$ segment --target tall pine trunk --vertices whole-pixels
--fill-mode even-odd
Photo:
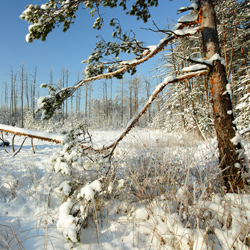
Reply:
[[[228,192],[237,192],[238,188],[242,189],[245,183],[244,179],[245,167],[244,155],[240,141],[234,140],[234,144],[231,140],[236,138],[236,127],[233,122],[234,118],[232,112],[232,105],[230,97],[230,93],[227,92],[227,79],[225,67],[220,60],[214,60],[210,73],[210,89],[212,96],[212,100],[214,115],[214,120],[218,143],[220,167],[223,171],[223,180]],[[215,54],[220,54],[219,42],[218,37],[215,12],[212,0],[203,0],[201,5],[202,15],[202,20],[203,32],[202,30],[203,47],[206,58],[209,59]]]

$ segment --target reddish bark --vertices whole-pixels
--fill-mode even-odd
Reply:
[[[242,147],[240,143],[236,145],[232,143],[231,139],[235,137],[236,133],[236,127],[233,122],[234,118],[231,112],[232,108],[231,99],[226,87],[227,83],[227,77],[225,67],[220,60],[214,60],[210,73],[210,90],[212,94],[212,100],[214,115],[214,120],[218,143],[220,167],[223,171],[223,180],[228,192],[237,192],[237,188],[242,189],[244,186],[244,177],[243,175],[245,171],[244,158],[241,153]],[[202,0],[202,23],[203,29],[202,34],[204,50],[207,59],[209,59],[215,54],[220,54],[219,43],[214,8],[212,0]]]

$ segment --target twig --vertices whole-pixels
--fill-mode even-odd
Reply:
[[[14,140],[16,135],[15,133],[12,138],[12,148],[13,154],[15,151],[14,144]]]
[[[17,242],[19,247],[19,249],[24,250],[26,250],[24,248],[18,239],[14,229],[11,223],[10,224],[10,225],[13,235]]]
[[[33,142],[33,138],[31,138],[31,142],[33,153],[34,155],[35,153],[35,151]]]
[[[175,56],[180,58],[184,60],[186,60],[193,63],[204,65],[209,67],[210,69],[212,66],[212,65],[204,61],[202,61],[196,60],[192,58],[189,56],[186,58],[183,57],[176,54],[175,55]]]
[[[12,249],[9,244],[3,237],[4,236],[0,235],[1,238],[6,245],[7,246],[8,246],[10,250],[12,250]]]
[[[23,141],[21,145],[17,151],[12,155],[12,157],[16,156],[20,151],[24,143],[28,137],[29,136],[26,136]]]
[[[77,84],[72,87],[65,88],[67,89],[71,89],[71,91],[69,95],[72,95],[78,88],[84,84],[84,83],[101,79],[110,77],[126,71],[131,68],[141,64],[153,57],[164,49],[168,44],[170,42],[178,37],[173,31],[169,30],[166,30],[171,33],[173,34],[171,35],[170,35],[163,40],[155,49],[151,51],[145,56],[138,60],[133,63],[126,65],[112,72],[110,72],[95,76],[85,79],[80,80]],[[179,29],[181,29],[186,26],[185,24],[181,24],[178,28]],[[189,36],[187,35],[182,35],[182,37]],[[65,100],[70,96],[68,96],[63,99]]]
[[[6,153],[10,153],[6,150],[4,138],[3,131],[1,132],[2,134],[2,138],[0,138],[1,139],[3,143],[3,147]]]

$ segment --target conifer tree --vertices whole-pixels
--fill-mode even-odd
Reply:
[[[110,25],[114,27],[113,37],[121,42],[107,42],[101,39],[97,44],[95,50],[86,61],[87,65],[85,69],[86,78],[73,87],[65,89],[48,97],[43,100],[43,107],[47,113],[44,117],[49,118],[57,108],[81,86],[87,82],[99,79],[112,77],[121,78],[127,72],[134,74],[136,71],[136,66],[144,62],[157,54],[172,41],[180,37],[185,37],[194,34],[201,29],[204,53],[206,58],[201,60],[189,59],[190,61],[205,65],[209,68],[210,86],[214,116],[215,129],[217,134],[220,166],[223,171],[224,182],[228,192],[234,192],[244,187],[245,181],[245,168],[244,155],[234,122],[234,118],[232,112],[232,105],[228,85],[226,70],[221,56],[216,21],[215,9],[213,0],[200,0],[186,7],[179,10],[180,13],[190,10],[196,10],[198,14],[183,16],[179,19],[176,28],[169,30],[158,30],[166,34],[166,37],[160,41],[159,45],[152,47],[145,47],[143,43],[135,39],[134,33],[124,33],[118,20],[114,19],[110,19]],[[35,5],[29,5],[20,17],[33,24],[29,26],[29,33],[26,37],[27,42],[31,42],[35,39],[45,40],[47,35],[59,24],[63,24],[63,31],[66,31],[74,21],[76,15],[76,11],[83,5],[90,9],[91,14],[98,15],[92,28],[101,29],[103,22],[103,18],[99,15],[100,7],[108,7],[113,8],[119,5],[123,7],[127,14],[134,15],[146,22],[151,17],[149,9],[153,6],[158,7],[158,0],[134,0],[129,11],[128,8],[128,0],[102,0],[98,1],[92,0],[68,0],[64,1],[58,0],[51,0],[41,6]],[[205,74],[204,70],[199,73],[192,71],[191,75],[166,78],[162,84],[156,90],[152,95],[142,111],[134,118],[124,134],[116,141],[115,146],[134,125],[152,102],[167,84],[177,82],[199,74]],[[136,60],[121,62],[118,58],[121,52],[133,53],[136,57]],[[106,56],[112,56],[116,59],[107,63]]]

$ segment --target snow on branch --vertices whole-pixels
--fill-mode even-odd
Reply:
[[[182,72],[193,72],[201,70],[204,70],[213,66],[213,62],[217,60],[219,60],[225,67],[225,62],[224,58],[223,58],[217,53],[218,54],[214,54],[211,58],[207,60],[208,59],[198,58],[191,58],[190,56],[186,58],[182,57],[178,55],[175,56],[182,58],[180,59],[186,60],[190,62],[195,63],[195,65],[187,66],[189,67],[184,67],[182,70]]]
[[[183,30],[182,29],[186,26],[178,24],[177,24],[169,31],[163,39],[161,39],[157,45],[146,47],[148,48],[147,53],[143,54],[141,58],[134,57],[133,59],[125,61],[120,62],[119,65],[120,66],[117,70],[112,72],[108,72],[103,74],[87,78],[82,80],[77,84],[74,87],[75,90],[87,82],[101,79],[111,77],[126,71],[130,68],[135,67],[145,62],[149,59],[153,57],[164,49],[168,44],[170,42],[174,39],[181,37],[187,36],[193,34],[194,34],[199,31],[200,27],[194,27]]]
[[[11,134],[22,136],[26,136],[32,138],[48,141],[52,142],[61,143],[61,141],[63,137],[60,135],[59,135],[33,130],[21,128],[9,126],[8,125],[0,124],[0,131],[4,132],[13,133]]]
[[[177,22],[180,23],[188,23],[195,22],[197,19],[198,15],[197,14],[193,14],[191,15],[190,13],[189,15],[185,15],[179,18]]]
[[[217,60],[221,61],[221,64],[226,65],[224,58],[222,57],[217,53],[215,54],[209,59],[198,58],[194,58],[188,57],[187,60],[194,63],[206,65],[210,67],[213,66],[213,62]]]
[[[149,98],[147,102],[142,109],[138,114],[138,115],[131,120],[129,122],[126,129],[116,141],[107,147],[102,149],[102,150],[106,150],[112,148],[111,152],[105,156],[107,157],[112,156],[113,153],[116,147],[119,143],[130,131],[139,120],[141,116],[145,113],[154,100],[156,99],[159,94],[167,85],[185,80],[185,79],[189,79],[196,76],[205,75],[207,74],[207,70],[202,70],[204,71],[191,72],[193,73],[186,74],[176,77],[170,76],[166,77],[162,83],[157,86],[156,86],[155,90]]]
[[[207,66],[203,64],[196,64],[194,65],[193,65],[186,67],[182,69],[182,72],[193,72],[202,70],[206,70],[207,68]]]
[[[190,5],[185,7],[181,7],[177,12],[178,14],[189,10],[195,10],[199,9],[199,5],[197,3],[193,3]]]
[[[173,39],[177,39],[179,37],[185,37],[194,34],[200,30],[200,26],[198,20],[198,16],[188,15],[192,17],[186,17],[182,20],[189,20],[188,24],[186,23],[177,23],[170,31],[166,30],[166,34],[164,38],[160,40],[158,44],[153,46],[149,46],[143,49],[139,43],[139,50],[142,50],[142,53],[131,60],[123,61],[117,61],[112,63],[111,67],[106,68],[108,72],[104,73],[104,71],[106,62],[100,62],[101,55],[102,51],[99,49],[92,53],[88,60],[87,59],[88,64],[85,69],[86,75],[90,77],[80,80],[75,86],[66,88],[61,90],[57,93],[53,90],[53,94],[51,94],[45,98],[43,98],[38,107],[38,109],[43,111],[43,119],[50,119],[57,108],[60,108],[61,104],[68,98],[73,95],[76,90],[83,85],[88,82],[122,75],[126,72],[135,71],[135,67],[145,62],[163,50]],[[104,45],[102,41],[99,46],[101,49]],[[189,26],[193,26],[189,28]]]

